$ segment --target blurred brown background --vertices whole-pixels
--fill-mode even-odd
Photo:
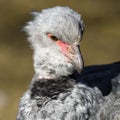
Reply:
[[[33,10],[41,11],[41,9],[50,7],[58,5],[68,6],[81,13],[85,22],[86,27],[82,42],[81,43],[81,49],[85,63],[85,65],[100,64],[110,63],[116,61],[120,61],[120,0],[0,0],[0,120],[14,120],[16,117],[19,99],[23,93],[28,87],[34,72],[32,65],[32,52],[26,39],[26,35],[21,30],[25,23],[32,17],[28,13]]]

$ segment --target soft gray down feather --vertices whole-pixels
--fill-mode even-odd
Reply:
[[[77,49],[83,33],[84,29],[84,24],[80,14],[67,7],[58,7],[42,10],[42,12],[33,12],[34,20],[27,23],[24,29],[28,34],[28,40],[31,44],[34,54],[33,58],[34,62],[35,75],[34,75],[31,83],[29,89],[25,92],[23,96],[20,100],[19,109],[18,113],[17,120],[120,120],[120,63],[116,63],[112,64],[97,66],[90,66],[83,68],[82,56],[79,49]],[[71,48],[72,52],[67,49],[62,49],[65,47]],[[58,40],[63,46],[57,44]],[[69,54],[65,54],[67,50]],[[79,72],[83,69],[83,70],[80,74]]]

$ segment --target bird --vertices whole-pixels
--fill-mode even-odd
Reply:
[[[109,64],[99,65],[93,65],[85,67],[84,68],[84,64],[80,49],[80,45],[85,27],[84,22],[80,14],[72,9],[68,7],[60,6],[54,6],[56,7],[44,9],[40,12],[32,12],[34,19],[28,22],[24,29],[28,35],[28,40],[33,50],[33,64],[35,73],[34,74],[32,80],[28,89],[23,95],[20,99],[18,114],[16,120],[120,120],[120,66],[120,62],[113,63]]]

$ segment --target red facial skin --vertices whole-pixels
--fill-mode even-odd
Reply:
[[[63,41],[56,38],[58,40],[54,41],[54,39],[52,39],[53,34],[49,33],[46,35],[52,40],[60,47],[63,54],[66,55],[67,55],[70,50],[71,45],[68,44],[64,42]]]
[[[67,43],[60,41],[62,40],[58,40],[57,42],[56,40],[56,44],[59,46],[60,46],[61,49],[64,54],[67,55],[65,54],[69,51],[70,45],[66,44]]]

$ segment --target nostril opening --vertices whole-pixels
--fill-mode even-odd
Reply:
[[[75,50],[71,47],[68,47],[67,49],[69,53],[73,54],[74,55],[75,54]]]

